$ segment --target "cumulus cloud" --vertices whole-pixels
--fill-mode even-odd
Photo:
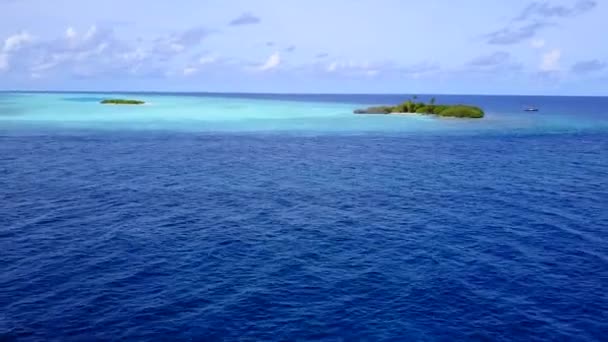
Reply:
[[[577,62],[577,63],[572,66],[571,70],[576,73],[588,73],[600,71],[605,69],[607,66],[606,62],[600,61],[596,59],[592,60],[590,60]]]
[[[69,75],[76,77],[86,77],[105,76],[114,74],[164,77],[167,73],[178,74],[168,69],[179,68],[180,55],[191,56],[211,32],[201,27],[197,27],[147,40],[139,39],[131,41],[117,35],[113,30],[104,27],[93,26],[83,30],[69,26],[59,37],[45,40],[35,39],[28,33],[21,33],[8,37],[4,42],[0,41],[0,71],[9,72],[20,77],[27,75],[36,75],[36,77],[43,77],[54,74]],[[211,57],[207,56],[207,60],[199,65],[212,63]],[[193,72],[186,70],[186,75]],[[180,73],[188,67],[179,70]]]
[[[597,7],[597,1],[591,0],[579,0],[571,7],[559,5],[552,5],[549,1],[541,2],[534,2],[524,9],[519,16],[514,19],[516,20],[525,20],[531,18],[564,18],[577,16],[585,13]]]
[[[33,51],[29,51],[30,64],[29,69],[38,75],[42,72],[57,68],[65,67],[73,70],[80,69],[80,73],[88,73],[83,70],[88,66],[91,70],[106,63],[112,63],[108,60],[125,47],[114,36],[113,31],[106,29],[100,29],[95,26],[91,26],[84,34],[79,34],[75,29],[70,27],[66,31],[65,37],[40,43],[33,47]]]
[[[250,25],[259,24],[261,21],[261,19],[250,12],[245,12],[238,17],[230,21],[229,25],[231,26],[235,26]]]
[[[262,71],[268,71],[277,68],[281,63],[281,58],[280,53],[276,52],[270,56],[269,57],[266,61],[266,62],[261,65],[257,68],[257,70]]]
[[[3,53],[9,53],[16,50],[20,49],[28,43],[32,41],[33,37],[29,33],[25,32],[22,32],[17,34],[10,36],[5,40],[3,48]]]
[[[67,39],[72,39],[76,38],[77,34],[74,28],[72,27],[68,27],[65,34]]]
[[[540,67],[539,67],[542,72],[552,72],[559,71],[560,67],[560,62],[562,54],[561,50],[557,49],[553,49],[542,56]]]
[[[0,49],[0,71],[5,71],[9,69],[10,65],[10,60],[12,56],[16,54],[25,47],[33,41],[33,36],[26,32],[21,32],[10,36],[6,38],[3,44]]]

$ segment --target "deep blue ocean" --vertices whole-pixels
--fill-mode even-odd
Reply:
[[[365,128],[367,118],[341,115],[361,105],[399,102],[397,95],[230,95],[172,94],[184,103],[202,98],[210,113],[224,105],[233,107],[231,121],[194,121],[196,103],[187,103],[189,115],[152,125],[182,107],[167,95],[150,94],[159,106],[148,110],[152,118],[120,108],[71,125],[78,115],[89,118],[100,94],[0,94],[0,341],[450,341],[607,341],[608,329],[608,98],[528,97],[446,97],[446,101],[482,104],[489,115],[481,121],[405,118],[369,118],[372,129]],[[308,107],[315,117],[288,118],[295,105],[295,116]],[[522,106],[539,106],[538,114],[521,113]],[[99,119],[104,115],[116,115],[111,123]],[[269,113],[286,113],[285,117],[258,116]]]

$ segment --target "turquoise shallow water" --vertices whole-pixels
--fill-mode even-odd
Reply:
[[[475,104],[483,107],[488,114],[481,120],[448,119],[414,115],[406,116],[391,116],[355,115],[351,112],[357,108],[378,104],[392,104],[401,102],[406,97],[398,95],[248,95],[226,94],[149,94],[53,93],[0,93],[0,128],[23,131],[29,129],[106,129],[204,131],[282,131],[358,133],[365,132],[439,132],[443,133],[482,132],[556,132],[606,129],[608,125],[608,115],[603,109],[608,107],[608,100],[604,98],[462,96],[438,96],[438,102]],[[145,100],[148,104],[141,106],[114,106],[100,105],[99,100],[109,97],[125,97]],[[522,110],[527,105],[539,106],[542,111],[535,113],[527,113]]]

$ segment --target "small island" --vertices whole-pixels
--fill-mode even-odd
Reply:
[[[481,108],[474,106],[458,104],[460,105],[440,105],[435,103],[435,98],[431,99],[428,104],[423,102],[416,102],[417,97],[415,95],[412,99],[395,106],[377,106],[364,109],[358,109],[353,112],[356,114],[411,114],[434,115],[442,117],[469,118],[483,118],[485,114]]]
[[[102,104],[127,105],[140,105],[145,104],[145,102],[140,100],[122,99],[105,99],[100,102]]]

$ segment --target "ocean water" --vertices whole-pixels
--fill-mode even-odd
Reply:
[[[488,113],[483,120],[441,119],[423,116],[356,116],[351,111],[362,106],[400,102],[400,95],[122,94],[66,93],[0,93],[0,341],[90,341],[94,340],[317,341],[606,341],[608,326],[608,98],[545,97],[438,96],[439,102],[480,104]],[[137,97],[150,102],[142,107],[101,106],[96,102],[107,96]],[[521,112],[529,104],[541,108],[539,113]]]

